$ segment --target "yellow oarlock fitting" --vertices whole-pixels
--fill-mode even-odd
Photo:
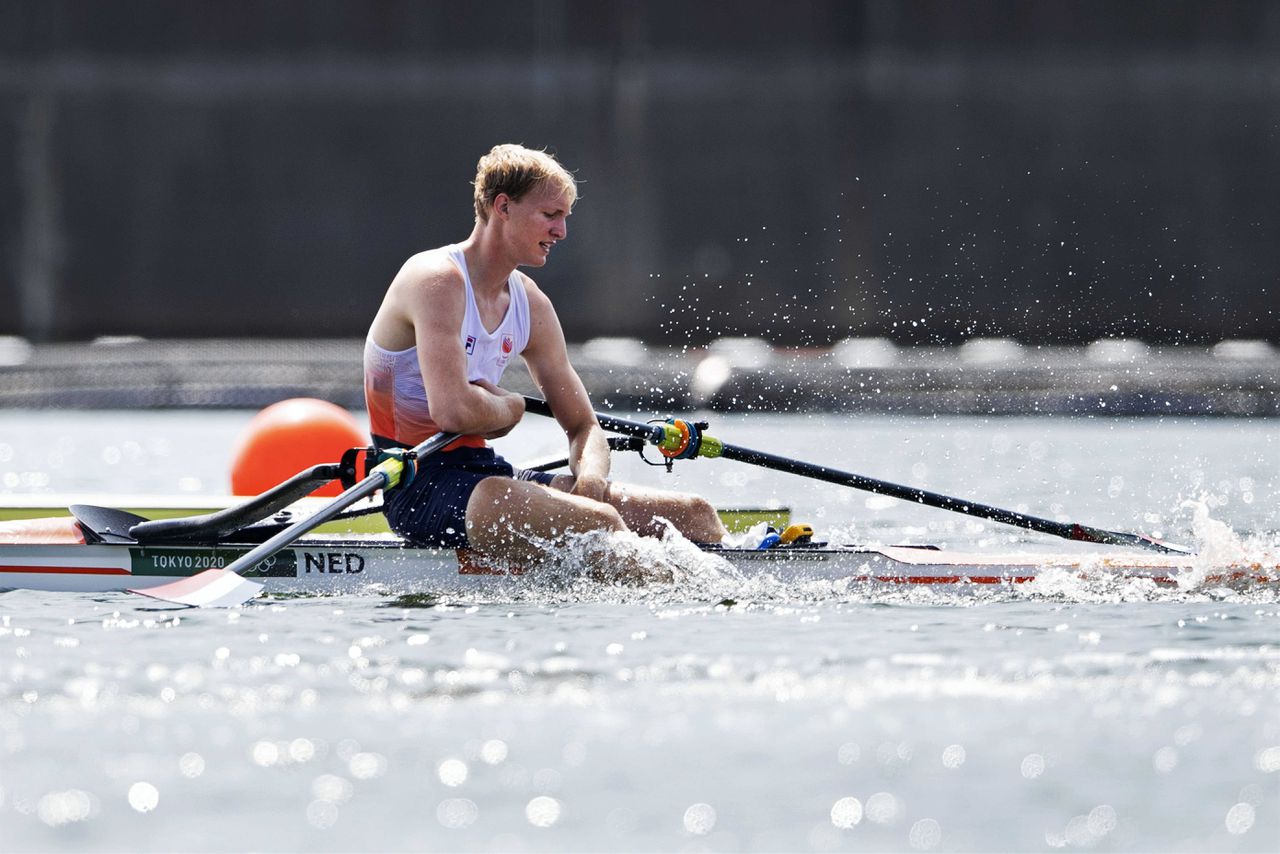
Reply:
[[[779,545],[785,545],[811,538],[814,534],[814,530],[811,525],[806,524],[796,523],[788,526],[779,536]]]

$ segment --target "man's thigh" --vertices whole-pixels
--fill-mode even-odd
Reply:
[[[501,477],[491,477],[481,481],[473,490],[466,509],[467,534],[472,548],[500,557],[516,560],[534,559],[543,554],[548,546],[563,542],[565,536],[599,530],[623,530],[624,525],[619,513],[609,505],[536,483]]]
[[[660,536],[667,526],[660,520],[668,520],[679,530],[697,540],[712,541],[716,539],[714,528],[718,523],[707,518],[710,512],[705,502],[696,496],[646,486],[610,481],[605,493],[605,500],[618,511],[629,529],[646,536]],[[574,479],[571,475],[557,475],[550,486],[554,489],[566,493],[573,488]]]

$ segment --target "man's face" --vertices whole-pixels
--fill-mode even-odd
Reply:
[[[567,218],[571,214],[572,196],[567,190],[554,186],[547,186],[531,192],[518,201],[501,196],[497,200],[500,206],[505,201],[509,222],[509,232],[520,264],[531,266],[544,266],[554,244],[567,237]]]

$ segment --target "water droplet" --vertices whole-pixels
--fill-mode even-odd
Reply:
[[[559,820],[561,813],[561,804],[555,799],[548,796],[539,796],[534,798],[526,805],[525,814],[528,822],[536,827],[550,827]]]
[[[386,760],[381,754],[361,752],[351,758],[348,764],[351,775],[358,780],[366,780],[380,776],[385,772],[387,764]]]
[[[470,799],[452,798],[441,801],[437,808],[437,820],[444,827],[451,829],[461,829],[469,826],[475,822],[478,815],[477,805]]]
[[[900,802],[892,793],[880,792],[872,795],[868,798],[865,808],[865,813],[868,820],[878,824],[891,824],[899,818],[902,811]]]
[[[36,812],[41,821],[52,827],[87,819],[93,811],[93,800],[89,794],[81,790],[73,790],[50,792],[41,797],[37,805]]]
[[[442,761],[439,765],[437,771],[440,782],[449,787],[456,787],[465,782],[468,776],[468,768],[465,762],[453,758]]]
[[[952,744],[945,748],[942,754],[942,763],[944,767],[953,769],[962,766],[966,759],[966,752],[964,746],[957,744]]]
[[[492,739],[485,742],[482,746],[480,752],[480,757],[483,762],[490,765],[497,765],[504,761],[508,755],[508,746],[503,740]]]
[[[251,753],[253,762],[257,765],[264,767],[269,767],[277,763],[280,758],[280,753],[279,748],[276,744],[266,741],[259,741],[253,745]]]
[[[338,803],[344,802],[351,797],[353,787],[350,781],[338,776],[330,774],[318,776],[313,782],[311,788],[311,793],[317,800]]]
[[[1280,771],[1280,746],[1272,746],[1259,751],[1255,758],[1255,767],[1260,771],[1264,773],[1270,773]]]
[[[706,835],[714,829],[716,821],[716,811],[711,805],[704,803],[695,803],[686,809],[683,818],[683,825],[686,831],[698,835]]]
[[[309,824],[317,829],[325,830],[331,827],[336,823],[339,813],[335,804],[326,800],[316,800],[309,803],[306,809],[306,817]]]
[[[912,848],[918,850],[929,850],[935,848],[941,840],[942,833],[939,822],[931,818],[926,818],[915,822],[909,832],[909,843]]]
[[[1037,778],[1042,775],[1045,769],[1045,759],[1039,754],[1033,753],[1025,757],[1022,761],[1020,769],[1022,776],[1028,780]]]
[[[149,812],[158,806],[159,796],[158,788],[147,782],[136,782],[130,788],[128,794],[128,801],[131,807],[137,811],[143,813]]]
[[[199,753],[189,752],[179,758],[179,768],[180,772],[184,777],[191,778],[195,778],[201,776],[204,772],[206,766],[205,761]]]
[[[1087,823],[1089,830],[1097,837],[1105,836],[1115,829],[1118,823],[1116,810],[1109,805],[1104,804],[1096,807],[1088,814]]]
[[[861,802],[856,797],[845,797],[837,801],[832,807],[830,813],[831,822],[834,826],[844,829],[851,829],[861,821],[863,816],[863,808]]]
[[[1237,803],[1228,810],[1225,820],[1225,825],[1228,832],[1237,835],[1245,834],[1253,827],[1255,820],[1255,811],[1253,806],[1247,803]]]

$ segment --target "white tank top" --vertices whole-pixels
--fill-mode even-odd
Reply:
[[[431,418],[416,346],[401,351],[387,351],[368,337],[364,352],[364,380],[366,400],[373,434],[396,440],[407,446],[415,446],[440,430]],[[520,354],[528,344],[530,325],[528,300],[520,274],[513,270],[507,281],[510,299],[506,314],[493,333],[485,329],[478,310],[464,254],[460,246],[452,245],[443,249],[462,275],[467,299],[459,339],[465,353],[468,382],[483,378],[497,386],[510,360]],[[485,443],[481,437],[465,437],[456,444],[482,447]]]

